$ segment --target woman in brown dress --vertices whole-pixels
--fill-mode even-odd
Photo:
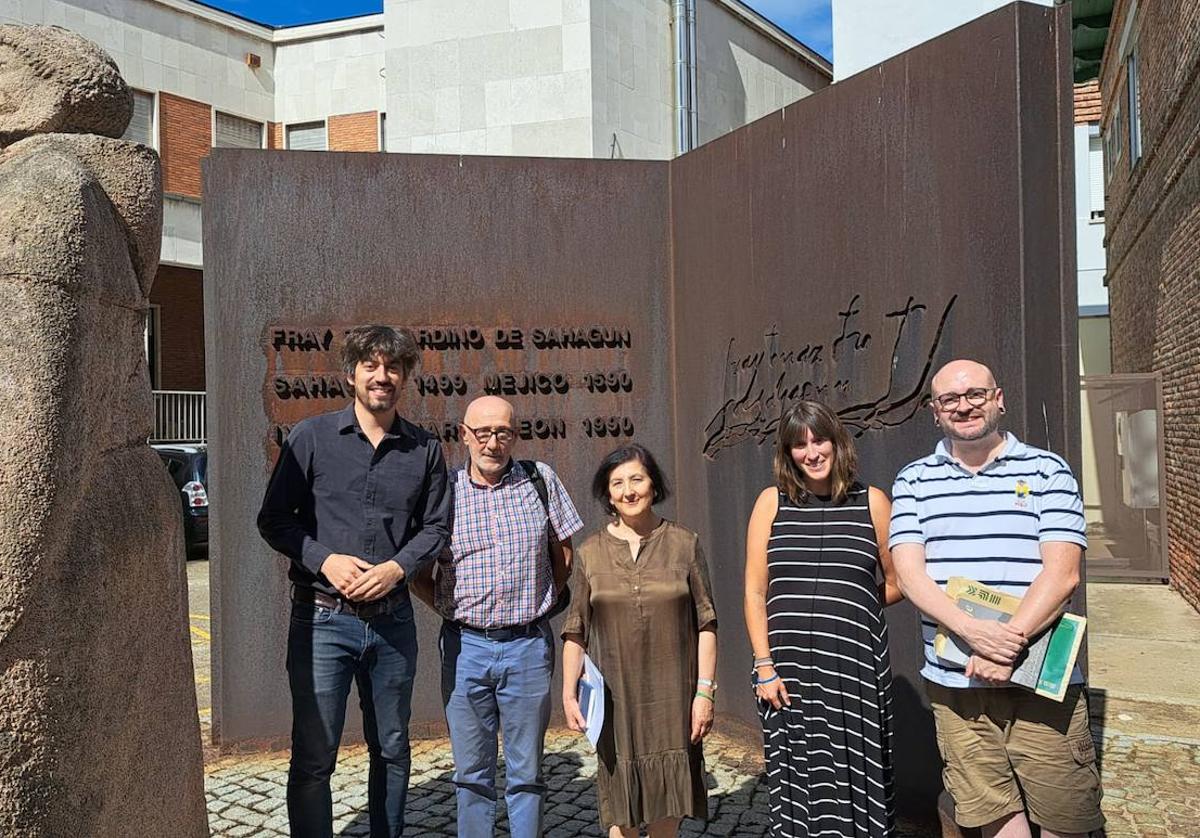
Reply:
[[[652,838],[677,835],[682,817],[707,819],[707,802],[701,741],[712,727],[717,647],[717,622],[705,559],[696,534],[655,514],[652,506],[667,496],[668,488],[654,457],[642,446],[633,443],[608,455],[593,479],[593,494],[616,518],[581,544],[574,559],[572,608],[563,627],[563,709],[571,730],[587,729],[576,696],[585,651],[605,677],[605,722],[597,745],[600,822],[611,838],[634,837],[644,825]]]

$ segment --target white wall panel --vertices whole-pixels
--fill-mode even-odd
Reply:
[[[331,115],[387,110],[384,29],[349,33],[319,39],[277,45],[275,59],[276,121],[287,123],[324,119]]]

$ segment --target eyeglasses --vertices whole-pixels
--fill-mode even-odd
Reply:
[[[512,442],[515,437],[515,431],[511,428],[506,427],[488,428],[473,428],[463,423],[463,427],[469,431],[480,444],[487,444],[491,439],[494,436],[499,443],[503,445]]]
[[[1000,388],[993,387],[991,388],[972,388],[963,393],[946,393],[935,397],[930,401],[944,411],[949,411],[955,409],[963,398],[971,407],[982,407]]]

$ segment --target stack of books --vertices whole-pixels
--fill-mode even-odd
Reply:
[[[1032,639],[1015,663],[1010,681],[1056,701],[1062,701],[1070,681],[1086,625],[1086,618],[1065,612],[1048,628]],[[945,591],[956,603],[959,609],[979,619],[1009,621],[1021,603],[1021,598],[1001,592],[964,577],[951,577]],[[934,639],[934,650],[939,659],[949,664],[965,667],[973,652],[967,643],[940,624]]]

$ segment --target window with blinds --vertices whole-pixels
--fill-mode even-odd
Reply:
[[[327,146],[326,127],[324,122],[312,122],[310,123],[299,123],[287,126],[286,133],[286,143],[289,150],[325,151]]]
[[[122,137],[123,140],[134,142],[153,147],[153,128],[154,94],[133,90],[133,113],[130,123]]]
[[[223,113],[217,112],[215,116],[214,147],[243,148],[262,148],[263,123]]]
[[[379,142],[378,147],[381,152],[387,152],[386,131],[386,113],[379,113]]]
[[[1090,217],[1093,220],[1103,219],[1105,210],[1105,172],[1103,156],[1103,145],[1097,125],[1090,128],[1088,160],[1089,171]]]

